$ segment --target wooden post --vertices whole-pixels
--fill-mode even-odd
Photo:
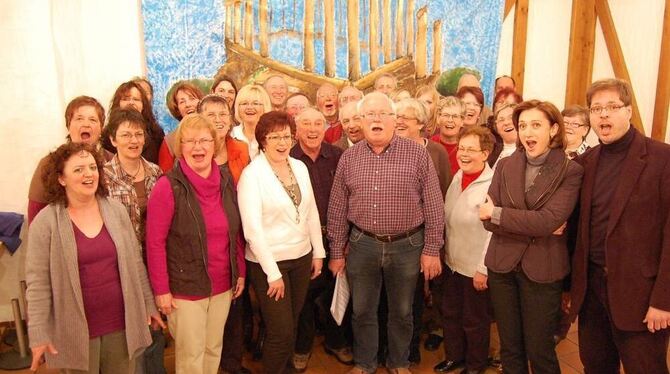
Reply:
[[[382,29],[382,46],[384,58],[384,63],[387,63],[391,61],[392,45],[391,36],[391,7],[390,0],[383,0],[382,5],[383,26]]]
[[[229,1],[225,1],[224,3],[226,16],[224,30],[226,39],[231,39],[233,35],[233,18],[232,14],[233,8],[230,2]]]
[[[436,20],[433,25],[433,65],[432,74],[439,74],[441,70],[442,60],[442,53],[441,32],[441,28],[442,20]]]
[[[594,0],[573,0],[572,5],[571,28],[566,87],[565,106],[573,104],[585,105],[586,101],[585,92],[591,84],[594,54],[596,18]]]
[[[405,47],[403,31],[404,33],[404,0],[398,0],[396,8],[395,25],[395,31],[396,41],[395,39],[396,47],[396,58],[404,56],[405,52]]]
[[[379,19],[379,5],[378,0],[370,0],[369,7],[369,48],[370,70],[373,71],[379,66],[379,39],[378,35]]]
[[[269,56],[268,28],[268,0],[259,0],[259,41],[260,47],[259,51],[261,56],[265,57]]]
[[[241,9],[242,5],[241,1],[236,0],[234,3],[234,19],[233,23],[234,31],[234,41],[237,45],[241,42],[242,36],[242,29],[241,31],[242,24],[242,20]]]
[[[325,31],[324,40],[325,70],[325,75],[329,77],[335,77],[335,65],[336,67],[335,53],[334,19],[335,11],[334,0],[324,0],[324,7],[323,11]]]
[[[613,69],[616,77],[627,81],[632,84],[628,70],[625,61],[624,55],[616,31],[607,0],[596,0],[596,12],[600,21],[601,26]],[[645,133],[641,117],[633,90],[632,95],[632,115],[631,122],[641,133]]]
[[[506,19],[512,8],[515,5],[516,1],[517,0],[506,0],[505,3],[504,13],[503,20]]]
[[[427,32],[427,5],[418,10],[417,15],[417,26],[416,45],[415,68],[415,77],[418,79],[427,77],[426,76],[427,48],[426,42]]]
[[[359,23],[359,0],[347,0],[347,22],[348,44],[348,56],[349,78],[350,81],[354,81],[359,79],[361,74],[360,61]],[[371,26],[371,35],[372,33],[372,24]]]
[[[305,71],[314,72],[315,60],[314,37],[314,13],[315,9],[313,0],[305,0],[304,5],[304,34],[303,39],[304,43],[303,47],[304,55],[303,62]]]
[[[656,97],[654,111],[652,130],[652,138],[660,141],[665,142],[666,136],[668,117],[668,106],[670,103],[670,0],[665,0],[665,6],[659,66],[656,91]]]
[[[253,7],[252,0],[246,0],[245,6],[244,25],[244,41],[245,45],[248,49],[253,50]]]
[[[414,54],[414,0],[408,0],[406,14],[406,56],[413,56]]]
[[[516,83],[516,89],[519,94],[523,95],[525,65],[528,15],[528,10],[529,0],[517,0],[515,10],[513,42],[512,69],[512,77]]]

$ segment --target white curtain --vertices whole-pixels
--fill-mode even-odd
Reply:
[[[139,0],[1,0],[0,8],[0,111],[0,211],[13,211],[25,214],[27,205],[27,192],[34,169],[39,159],[63,142],[66,134],[64,113],[67,102],[79,95],[87,95],[97,98],[107,110],[114,91],[118,85],[134,76],[143,74],[144,68],[142,25]],[[22,278],[22,260],[25,250],[21,249],[11,258],[5,249],[0,250],[0,321],[11,319],[10,298],[18,296],[18,280]]]

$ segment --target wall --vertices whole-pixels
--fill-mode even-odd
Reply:
[[[95,97],[107,108],[116,87],[133,76],[143,74],[144,66],[139,0],[76,0],[40,1],[9,0],[0,2],[0,49],[4,51],[0,71],[0,101],[3,113],[0,119],[0,211],[13,211],[25,213],[27,204],[27,191],[36,164],[48,151],[62,142],[66,134],[63,115],[68,101],[74,97],[83,94]],[[0,248],[0,322],[11,317],[10,299],[18,295],[18,279],[23,278],[23,247],[12,258],[4,248]]]
[[[572,0],[530,0],[529,9],[526,66],[524,85],[524,98],[538,98],[554,102],[560,108],[564,107]],[[609,1],[610,9],[632,82],[646,134],[650,134],[651,130],[660,52],[660,46],[665,2],[661,0],[645,1],[643,6],[640,1],[630,0]],[[503,24],[500,46],[497,75],[511,74],[512,41],[514,17],[514,7]],[[593,80],[614,76],[601,27],[598,21],[596,28],[596,35],[593,72]],[[670,131],[665,141],[670,143]]]

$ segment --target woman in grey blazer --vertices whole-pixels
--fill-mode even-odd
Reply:
[[[66,143],[47,156],[47,166],[42,176],[49,205],[38,214],[30,227],[26,266],[28,317],[28,329],[33,358],[31,369],[36,371],[44,354],[50,368],[59,368],[65,373],[134,373],[134,359],[152,342],[147,326],[152,320],[164,327],[154,303],[138,242],[126,209],[121,204],[106,197],[107,189],[100,179],[103,162],[99,153],[86,144]]]
[[[518,132],[518,141],[525,149],[499,161],[490,187],[488,200],[480,206],[480,218],[492,235],[485,260],[488,271],[490,295],[501,341],[501,360],[506,373],[528,373],[528,360],[534,373],[561,373],[554,349],[553,336],[560,316],[562,281],[569,271],[568,254],[563,227],[572,212],[578,197],[583,171],[579,165],[567,159],[565,152],[565,131],[562,116],[553,103],[530,100],[522,103],[513,110],[513,123]]]

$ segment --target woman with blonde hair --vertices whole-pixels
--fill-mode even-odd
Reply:
[[[158,180],[149,199],[147,219],[147,256],[150,278],[159,310],[168,316],[168,326],[175,341],[176,373],[204,373],[213,374],[217,372],[221,355],[224,328],[232,299],[238,297],[243,291],[245,274],[244,245],[241,239],[241,225],[233,179],[226,168],[219,168],[213,158],[220,142],[212,122],[200,114],[195,113],[185,116],[175,132],[176,165],[164,176]]]
[[[437,130],[437,106],[441,96],[435,88],[434,86],[428,85],[422,85],[417,88],[415,98],[425,106],[427,116],[428,120],[424,129],[424,136],[429,137],[435,134]]]
[[[240,89],[235,100],[234,107],[235,120],[240,124],[231,130],[230,136],[237,140],[247,143],[249,152],[250,159],[255,158],[259,153],[259,144],[255,136],[255,128],[261,116],[266,113],[272,110],[270,98],[265,89],[259,85],[246,85]]]

